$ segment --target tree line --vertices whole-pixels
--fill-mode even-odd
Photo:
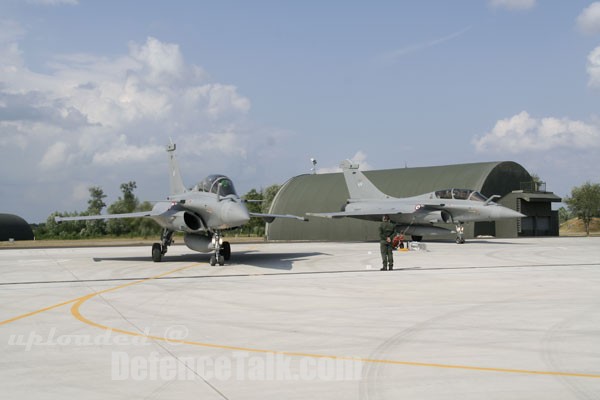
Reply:
[[[134,191],[137,187],[136,182],[131,181],[120,185],[122,194],[116,201],[107,207],[104,201],[106,197],[101,187],[93,186],[89,188],[90,197],[88,201],[88,208],[82,212],[54,212],[48,217],[46,222],[34,228],[34,233],[37,239],[76,239],[95,238],[108,236],[121,237],[154,237],[160,235],[161,227],[149,218],[140,218],[64,222],[59,224],[54,221],[55,216],[79,216],[100,214],[106,206],[108,214],[126,213],[152,210],[152,204],[146,201],[142,202],[134,195]],[[573,218],[582,220],[587,236],[589,235],[591,221],[595,218],[600,217],[600,185],[587,182],[581,186],[572,188],[571,195],[563,199],[568,208],[561,207],[558,211],[561,223]],[[252,200],[246,204],[249,212],[260,213],[267,213],[275,196],[280,189],[280,185],[274,184],[262,190],[252,189],[242,197],[247,200]],[[231,232],[229,234],[247,236],[265,236],[265,222],[261,219],[253,218],[244,226]]]
[[[88,188],[90,196],[87,209],[81,212],[54,212],[47,218],[46,222],[34,227],[34,234],[37,239],[62,239],[66,240],[99,238],[108,236],[113,237],[154,237],[160,235],[162,228],[154,221],[148,218],[134,218],[84,221],[55,222],[55,216],[66,217],[96,215],[101,214],[105,206],[108,214],[116,214],[148,211],[152,209],[153,204],[147,201],[142,202],[135,196],[134,191],[137,187],[135,180],[119,185],[122,195],[113,203],[107,206],[104,200],[107,197],[101,187],[93,186]],[[264,189],[252,189],[242,198],[253,201],[247,203],[248,212],[267,213],[273,200],[281,185],[274,184]],[[229,233],[234,235],[261,236],[265,235],[265,224],[262,219],[253,218],[244,226]]]
[[[562,222],[575,217],[582,221],[587,235],[589,236],[590,232],[590,226],[593,218],[600,217],[600,184],[594,184],[587,182],[581,186],[572,188],[571,195],[563,199],[564,203],[568,205],[568,209],[563,208],[559,209],[559,219]]]

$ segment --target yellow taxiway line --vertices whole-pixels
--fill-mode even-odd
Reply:
[[[321,354],[286,351],[279,351],[200,342],[188,340],[175,339],[110,327],[91,320],[82,315],[80,309],[87,301],[101,294],[112,292],[172,274],[192,267],[198,264],[193,264],[150,277],[120,285],[86,295],[14,317],[0,322],[0,326],[48,311],[72,303],[71,314],[78,320],[86,324],[100,329],[137,337],[142,337],[159,341],[226,350],[251,352],[256,353],[274,353],[294,357],[326,358],[340,360],[349,360],[357,362],[385,364],[450,369],[488,372],[567,377],[600,379],[600,374],[553,371],[543,371],[519,369],[484,367],[435,363],[430,363],[395,360],[340,356]]]
[[[59,303],[43,308],[16,316],[0,322],[0,326],[8,324],[16,321],[48,311],[76,302],[82,299],[90,297],[90,295],[86,295]],[[118,290],[127,287],[139,284],[151,280],[163,277],[198,265],[199,264],[193,264],[185,267],[181,267],[158,275],[146,278],[120,285],[100,291],[92,293],[92,297],[105,293]]]

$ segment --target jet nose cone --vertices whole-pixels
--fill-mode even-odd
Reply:
[[[513,211],[513,212],[515,216],[513,217],[518,218],[524,218],[528,216],[524,214],[520,212],[519,212],[511,210],[512,211]]]
[[[508,208],[503,206],[498,206],[494,213],[496,219],[517,218],[523,218],[527,216],[519,212]]]
[[[244,204],[233,202],[229,202],[224,205],[221,215],[224,224],[230,227],[237,227],[245,224],[250,220],[250,216]]]

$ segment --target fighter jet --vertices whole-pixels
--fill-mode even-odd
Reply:
[[[184,232],[184,241],[188,248],[203,253],[214,252],[209,261],[211,266],[218,264],[222,266],[231,257],[231,247],[229,242],[223,240],[222,231],[239,227],[247,223],[251,217],[258,217],[270,223],[276,218],[291,218],[305,221],[303,217],[289,215],[250,213],[247,209],[244,201],[237,195],[232,181],[224,175],[210,175],[190,189],[186,189],[183,183],[179,167],[175,157],[176,145],[172,143],[166,147],[169,157],[170,181],[170,194],[165,201],[156,202],[151,211],[129,213],[71,217],[55,217],[56,222],[72,221],[145,217],[153,218],[163,229],[160,243],[154,243],[152,247],[152,260],[159,263],[167,252],[168,246],[173,243],[172,237],[175,232]]]
[[[488,221],[509,218],[520,218],[526,215],[492,202],[498,195],[487,198],[477,191],[468,189],[445,189],[412,197],[398,198],[390,196],[382,192],[358,169],[358,165],[346,160],[341,165],[350,197],[340,212],[314,213],[306,213],[310,216],[330,218],[340,218],[347,217],[367,220],[380,221],[384,215],[388,215],[391,221],[395,223],[399,232],[411,236],[413,240],[418,241],[422,240],[423,236],[434,235],[445,235],[453,232],[457,232],[456,243],[465,243],[463,223],[467,222]],[[437,223],[453,224],[457,227],[455,231],[433,225]]]

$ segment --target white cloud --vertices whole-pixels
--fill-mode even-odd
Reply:
[[[247,118],[252,103],[234,85],[210,81],[201,66],[187,63],[179,45],[150,37],[144,43],[124,43],[124,53],[113,57],[82,53],[58,55],[47,61],[45,69],[30,70],[19,44],[27,34],[17,23],[0,22],[0,45],[0,169],[16,171],[5,179],[5,183],[26,182],[49,194],[43,203],[30,208],[53,207],[50,192],[55,196],[54,201],[67,209],[82,209],[75,202],[81,199],[82,191],[80,187],[68,204],[63,202],[64,195],[81,181],[104,187],[110,194],[110,187],[118,188],[117,182],[128,179],[137,181],[139,190],[145,188],[151,198],[162,198],[166,188],[155,185],[156,179],[167,179],[164,147],[170,136],[177,143],[185,179],[192,181],[211,173],[245,174],[247,180],[268,172],[272,178],[278,174],[269,167],[274,158],[281,157],[281,143],[287,136],[277,130],[256,126]],[[252,160],[254,174],[249,174],[245,165]],[[59,183],[65,190],[53,190]],[[30,196],[32,205],[39,198]],[[164,169],[156,165],[165,162]],[[16,198],[26,195],[15,193]]]
[[[477,151],[482,152],[510,153],[539,152],[555,149],[581,149],[600,148],[600,125],[596,121],[589,123],[562,118],[547,117],[539,119],[532,117],[524,111],[512,117],[497,121],[493,129],[482,136],[474,138],[473,143]]]
[[[135,162],[146,161],[155,158],[163,151],[163,147],[158,145],[136,146],[127,144],[125,135],[119,139],[120,145],[105,152],[98,153],[94,154],[92,161],[94,165],[107,166],[124,163],[125,162]]]
[[[25,31],[19,23],[11,20],[0,20],[0,75],[13,73],[21,67],[22,63],[22,55],[17,42],[25,35]]]
[[[80,183],[75,186],[74,187],[72,193],[72,198],[77,201],[83,201],[89,198],[89,187],[93,186],[94,185],[83,184],[85,183]]]
[[[208,112],[211,116],[216,117],[223,115],[232,110],[236,112],[247,113],[250,108],[250,103],[248,100],[237,95],[235,86],[217,84],[204,87],[205,93],[209,100],[208,107]]]
[[[142,75],[149,84],[164,84],[166,80],[168,82],[176,81],[185,75],[186,67],[184,63],[182,54],[180,53],[179,46],[175,44],[163,43],[154,38],[150,37],[145,44],[141,45],[134,43],[130,43],[130,55],[138,64],[144,71]]]
[[[398,59],[406,55],[430,48],[439,45],[457,38],[461,36],[471,29],[470,26],[458,31],[445,36],[424,42],[408,45],[398,49],[384,53],[378,58],[384,62],[393,62]]]
[[[45,153],[39,165],[43,168],[54,168],[62,163],[66,160],[67,154],[68,144],[61,142],[57,142],[49,147]]]
[[[0,20],[0,43],[5,43],[20,39],[26,32],[18,22],[11,20]]]
[[[358,150],[350,160],[355,164],[359,164],[359,170],[369,170],[373,168],[367,161],[367,154],[361,150]],[[341,167],[339,165],[327,167],[317,168],[317,173],[336,173],[342,171]]]
[[[342,171],[342,170],[339,165],[337,166],[333,166],[323,167],[317,168],[317,172],[318,174],[333,173],[337,173]]]
[[[600,88],[600,46],[594,49],[588,56],[586,69],[589,76],[589,80],[588,83],[590,87],[595,87]]]
[[[536,0],[489,0],[489,4],[493,7],[498,8],[504,8],[510,10],[525,10],[533,8],[536,4]]]
[[[595,34],[600,33],[600,2],[594,2],[584,9],[578,17],[576,21],[578,29],[582,32],[586,34]]]
[[[351,159],[353,162],[359,164],[359,169],[362,170],[368,170],[372,169],[372,167],[367,161],[367,154],[361,150],[358,150]]]
[[[43,146],[47,149],[59,136],[63,142],[73,144],[71,149],[73,158],[92,160],[96,165],[111,165],[144,161],[154,154],[157,146],[149,142],[164,142],[168,135],[199,135],[203,131],[228,131],[227,141],[242,146],[246,143],[237,136],[238,126],[250,109],[250,101],[239,94],[235,86],[208,82],[202,68],[186,63],[178,45],[162,42],[150,36],[144,44],[129,44],[129,54],[112,59],[83,54],[60,55],[49,63],[52,73],[43,74],[30,71],[24,64],[13,35],[0,43],[0,67],[6,73],[0,74],[0,128],[17,138],[27,147]],[[48,160],[40,165],[60,163],[60,159],[48,155]],[[224,144],[215,144],[219,149],[232,148]],[[216,141],[225,140],[220,135]]]

